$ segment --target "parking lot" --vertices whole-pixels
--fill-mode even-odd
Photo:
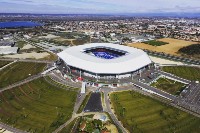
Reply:
[[[87,104],[86,105],[84,109],[84,112],[102,112],[103,110],[103,108],[101,102],[101,94],[99,92],[95,92],[91,94],[90,99],[89,99]]]
[[[200,113],[200,84],[199,84],[192,82],[181,94],[181,95],[178,100],[178,104],[187,109],[193,110],[195,112]]]

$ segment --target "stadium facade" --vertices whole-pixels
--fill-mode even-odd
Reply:
[[[130,77],[138,73],[142,70],[149,66],[152,62],[146,53],[142,50],[126,46],[116,44],[104,43],[92,43],[88,44],[70,47],[63,51],[59,53],[58,54],[59,58],[64,62],[66,70],[65,73],[72,74],[76,74],[77,78],[83,80],[87,77],[90,78],[98,80],[104,79],[102,80],[122,79]]]

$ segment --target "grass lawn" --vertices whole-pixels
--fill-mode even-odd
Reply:
[[[160,46],[168,44],[169,43],[161,41],[155,40],[149,40],[151,41],[147,41],[143,43],[148,44],[154,46]]]
[[[140,132],[147,133],[166,133],[170,132],[183,133],[199,133],[200,131],[200,118],[198,118],[175,108],[162,103],[149,97],[145,96],[133,91],[126,91],[122,92],[116,92],[111,94],[111,99],[115,112],[118,117],[118,119],[122,121],[123,125],[132,133],[132,132],[136,133]]]
[[[185,84],[178,82],[175,81],[170,79],[164,78],[160,78],[155,82],[150,85],[156,88],[164,91],[174,95],[179,95],[185,87]]]
[[[163,67],[162,70],[166,72],[171,73],[178,76],[189,80],[200,81],[200,68],[195,67],[179,66],[165,66],[167,67]]]
[[[12,62],[10,61],[0,61],[0,68]]]
[[[0,96],[0,121],[13,126],[22,130],[30,132],[44,133],[48,133],[53,131],[69,119],[71,118],[72,113],[77,94],[77,91],[72,91],[61,89],[50,84],[46,82],[44,78],[41,78],[25,84],[21,86],[2,92]]]
[[[2,88],[19,81],[27,78],[30,76],[29,74],[33,75],[38,73],[42,71],[46,65],[47,64],[37,63],[32,63],[28,62],[30,63],[24,62],[17,62],[9,66],[2,71],[1,70],[0,77],[0,88]]]

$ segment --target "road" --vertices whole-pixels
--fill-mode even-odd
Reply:
[[[109,92],[110,91],[104,91],[104,95],[106,107],[106,112],[108,112],[114,122],[115,125],[122,130],[123,133],[128,133],[126,129],[125,129],[121,123],[120,121],[119,123],[119,121],[115,115],[112,111],[110,105],[110,100],[108,96]]]
[[[187,84],[190,84],[191,81],[184,79],[169,73],[159,70],[154,70],[159,73],[160,73],[160,74],[165,76],[168,77],[169,77],[178,81],[180,81]]]
[[[50,64],[54,63],[54,61],[44,60],[39,60],[25,59],[14,59],[4,58],[0,58],[0,61],[16,61],[17,60],[19,62],[28,62],[41,63],[45,63]]]
[[[63,129],[65,127],[76,118],[82,115],[78,114],[80,115],[76,114],[76,113],[78,110],[80,106],[85,98],[86,94],[82,95],[79,99],[78,95],[77,98],[74,108],[72,116],[69,120],[62,125],[53,132],[53,133],[57,133]]]
[[[138,81],[134,81],[133,79],[132,84],[140,88],[145,89],[152,92],[152,93],[162,96],[171,100],[175,100],[177,98],[175,96],[160,90],[145,84]]]
[[[63,78],[60,73],[55,73],[57,72],[53,71],[54,72],[49,75],[51,78],[52,79],[65,85],[70,86],[77,88],[81,88],[81,83],[77,82],[73,82],[68,79]]]
[[[148,50],[143,50],[146,52],[150,55],[162,58],[165,58],[171,60],[182,62],[190,64],[200,65],[200,60],[196,59],[187,58],[185,57],[172,55],[161,52],[157,52]]]

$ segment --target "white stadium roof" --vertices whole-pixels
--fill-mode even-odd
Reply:
[[[58,55],[67,65],[98,74],[121,74],[135,71],[151,63],[152,62],[146,53],[142,50],[131,47],[121,45],[117,44],[103,43],[92,43],[88,44],[70,47],[59,53],[58,54]],[[126,55],[111,59],[106,59],[95,57],[95,56],[84,53],[85,49],[93,48],[95,47],[103,47],[120,50],[128,52]]]

